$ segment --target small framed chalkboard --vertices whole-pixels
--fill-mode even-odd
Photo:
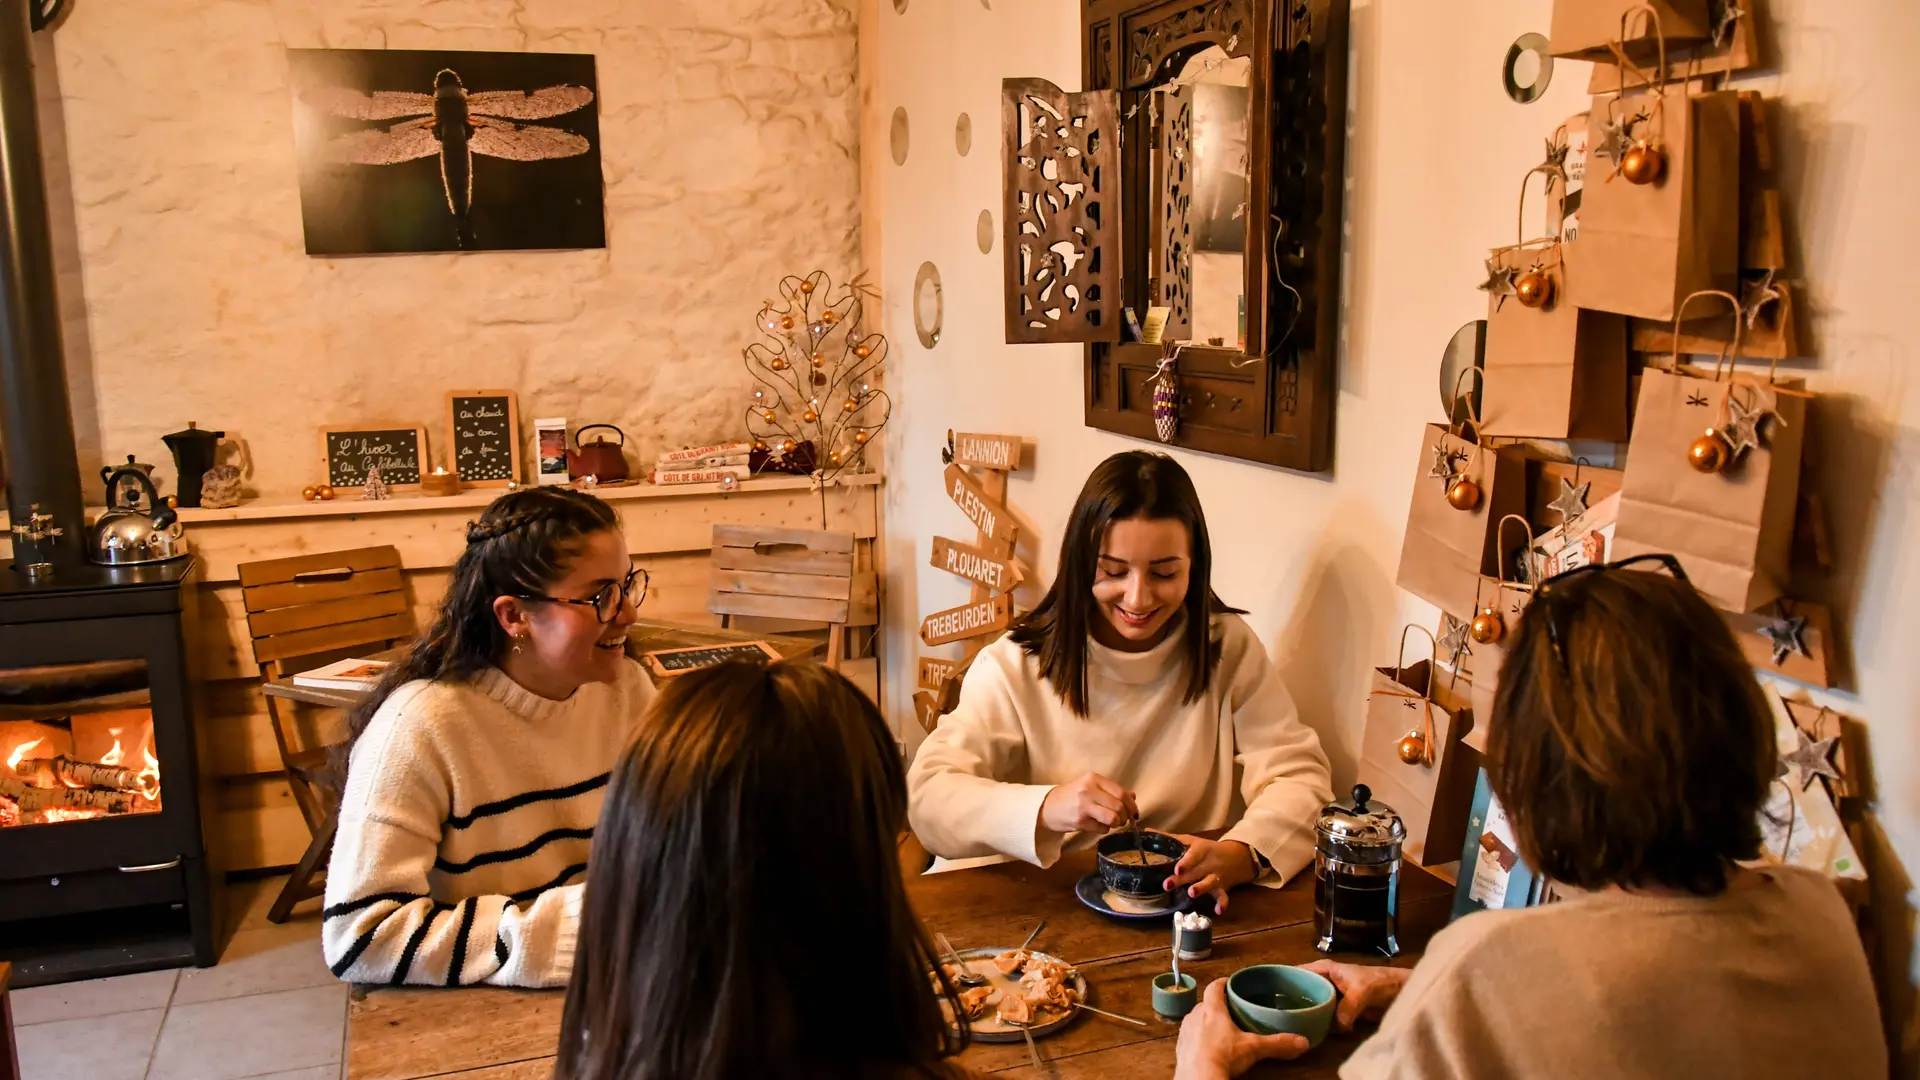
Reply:
[[[749,660],[762,663],[781,660],[781,655],[765,640],[742,643],[712,646],[698,646],[659,650],[641,654],[641,658],[656,677],[669,678],[734,660]]]
[[[383,423],[322,429],[321,433],[328,485],[337,488],[364,487],[369,469],[378,466],[383,482],[390,488],[409,489],[418,488],[424,463],[429,460],[426,427],[417,424]]]
[[[466,485],[503,487],[520,478],[522,453],[518,435],[517,398],[512,390],[451,390],[448,395],[448,466]]]

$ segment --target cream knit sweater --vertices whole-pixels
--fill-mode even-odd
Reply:
[[[1714,898],[1648,898],[1616,893],[1588,894],[1544,907],[1470,914],[1436,936],[1376,1034],[1359,1048],[1339,1072],[1343,1080],[1527,1080],[1586,1077],[1693,1080],[1714,1078],[1860,1080],[1887,1077],[1888,1059],[1867,962],[1847,909],[1832,884],[1807,870],[1772,867]]]
[[[565,701],[542,699],[491,667],[468,685],[421,681],[405,684],[383,703],[353,749],[326,886],[323,937],[325,956],[335,976],[357,983],[481,984],[538,987],[563,985],[570,976],[587,854],[610,771],[655,692],[643,669],[630,661],[617,683],[584,685]]]
[[[1262,882],[1277,885],[1305,866],[1313,854],[1313,821],[1331,796],[1328,764],[1315,733],[1301,722],[1291,698],[1252,630],[1236,615],[1215,616],[1212,630],[1223,651],[1206,695],[1187,704],[1178,626],[1151,652],[1124,654],[1089,640],[1088,716],[1077,716],[1038,670],[1038,661],[1007,637],[980,651],[965,678],[960,703],[919,748],[909,773],[911,826],[929,851],[951,859],[1000,853],[1047,867],[1064,848],[1091,846],[1099,837],[1091,833],[1059,834],[1039,827],[1039,807],[1053,787],[1094,771],[1135,791],[1144,826],[1187,833],[1231,825],[1224,838],[1244,842],[1266,858],[1275,872]]]

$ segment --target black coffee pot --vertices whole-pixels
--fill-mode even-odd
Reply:
[[[174,457],[178,472],[176,502],[181,508],[200,507],[204,474],[215,465],[218,441],[225,436],[223,431],[209,431],[198,429],[196,422],[190,421],[186,430],[168,434],[162,437]]]

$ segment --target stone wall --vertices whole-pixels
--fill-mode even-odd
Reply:
[[[72,0],[70,14],[40,49],[42,90],[59,94],[46,140],[52,155],[56,230],[67,229],[62,301],[83,475],[130,453],[174,473],[160,436],[194,421],[247,441],[261,494],[283,497],[318,478],[319,426],[388,420],[424,423],[440,459],[446,390],[455,386],[515,388],[528,444],[533,416],[622,425],[637,468],[662,447],[739,433],[747,378],[739,360],[757,308],[783,274],[823,267],[840,280],[860,271],[856,0]],[[285,48],[391,48],[577,52],[596,55],[608,239],[606,250],[312,259],[304,250]]]

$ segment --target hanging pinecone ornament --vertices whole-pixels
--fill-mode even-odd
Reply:
[[[390,496],[389,490],[383,479],[377,466],[369,468],[363,489],[362,500],[371,501],[387,500]]]
[[[1177,429],[1179,398],[1178,381],[1174,369],[1175,357],[1168,357],[1161,361],[1153,378],[1152,412],[1157,438],[1163,442],[1171,442]]]

